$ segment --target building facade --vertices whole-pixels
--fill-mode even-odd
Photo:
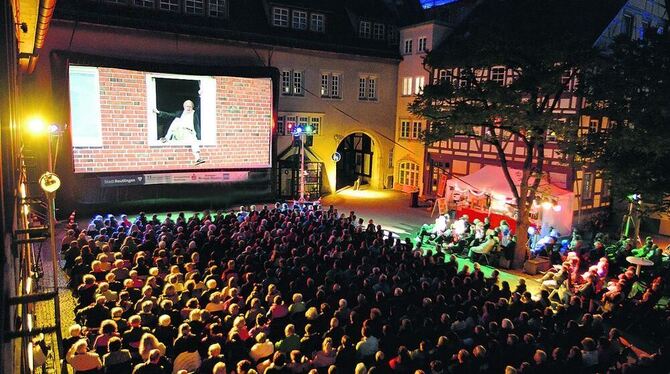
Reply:
[[[446,174],[450,177],[457,177],[474,173],[486,165],[499,165],[497,152],[491,146],[465,136],[455,136],[454,138],[434,143],[424,148],[425,155],[421,161],[412,160],[409,152],[397,152],[397,175],[409,165],[412,171],[416,170],[419,176],[402,171],[402,181],[418,189],[426,199],[434,198],[438,189],[439,175]],[[545,148],[545,170],[547,178],[554,184],[561,188],[573,191],[574,200],[572,205],[576,224],[584,223],[589,215],[610,204],[609,191],[599,171],[588,167],[575,168],[560,155],[555,137],[550,135]],[[593,47],[603,51],[616,35],[624,34],[634,39],[641,38],[646,29],[662,28],[667,19],[667,13],[662,3],[658,1],[626,1],[618,10],[595,40]],[[608,118],[591,118],[580,113],[585,101],[574,92],[578,83],[574,78],[568,84],[568,89],[563,93],[555,110],[556,116],[579,124],[579,134],[583,135],[595,131],[606,131],[608,124]],[[405,70],[402,65],[410,60],[404,58],[399,67],[398,135],[399,143],[403,141],[403,137],[412,137],[412,126],[425,128],[425,123],[412,119],[404,110],[416,92],[415,88],[409,88],[410,78],[402,77]],[[509,84],[514,78],[513,71],[502,66],[492,66],[475,72],[478,79],[495,81],[504,84]],[[512,137],[504,146],[506,156],[510,167],[520,169],[524,158],[524,151],[521,142]],[[434,83],[448,78],[455,84],[459,84],[459,67],[452,68],[432,68],[429,79]],[[420,152],[423,143],[408,141],[414,153]],[[417,72],[422,63],[414,62],[414,68]],[[402,33],[405,29],[401,29],[401,52],[403,52]],[[405,189],[405,185],[398,183],[397,187]],[[407,95],[408,100],[402,101],[403,95]],[[409,119],[403,121],[403,116]]]
[[[342,2],[334,1],[319,2],[254,0],[242,3],[223,0],[146,0],[138,1],[89,0],[59,2],[48,38],[40,55],[54,60],[55,54],[94,56],[119,60],[170,63],[181,66],[215,66],[226,67],[249,66],[277,68],[279,74],[274,162],[278,163],[295,153],[295,143],[291,131],[296,126],[309,124],[315,131],[308,143],[307,161],[318,165],[318,184],[310,177],[311,193],[321,195],[358,180],[375,188],[389,187],[389,176],[393,175],[392,154],[395,138],[395,120],[399,55],[397,51],[399,20],[413,21],[414,17],[421,17],[421,6],[413,1],[392,2],[380,0]],[[62,66],[44,63],[38,67],[28,87],[31,101],[45,109],[44,116],[54,123],[68,123],[67,102],[53,89],[61,84],[56,77],[63,75]],[[273,181],[280,197],[296,197],[298,176],[282,170]],[[336,151],[344,152],[339,166],[332,156]]]

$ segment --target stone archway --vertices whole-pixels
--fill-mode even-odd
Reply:
[[[376,167],[374,154],[378,147],[373,138],[364,132],[353,132],[340,141],[337,148],[337,152],[341,155],[341,159],[336,165],[336,191],[347,186],[352,186],[359,179],[361,185],[370,184],[374,177],[374,171]]]

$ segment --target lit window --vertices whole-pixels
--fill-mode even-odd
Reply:
[[[385,36],[385,25],[380,23],[375,23],[373,27],[373,38],[376,40],[384,40]]]
[[[292,27],[293,29],[302,30],[306,30],[307,28],[307,14],[305,11],[293,10],[292,15]]]
[[[490,80],[497,83],[502,84],[504,83],[505,73],[505,68],[503,67],[495,67],[491,69],[491,71]]]
[[[425,52],[427,49],[427,38],[425,37],[421,37],[419,38],[418,39],[417,52]]]
[[[289,14],[289,10],[285,8],[274,7],[273,10],[273,26],[280,27],[288,27]]]
[[[450,71],[445,69],[441,69],[438,73],[438,83],[449,82],[451,81],[451,73]]]
[[[317,13],[312,13],[311,15],[310,30],[316,32],[325,32],[325,15]]]
[[[404,185],[418,187],[419,179],[419,168],[418,164],[408,161],[400,162],[398,170],[399,170],[398,181],[399,184]]]
[[[208,0],[208,15],[211,17],[227,17],[227,0]]]
[[[360,21],[359,26],[359,37],[368,39],[371,38],[371,23],[368,21]]]
[[[200,15],[204,13],[204,0],[185,0],[184,3],[184,13],[187,14],[193,14]]]
[[[404,77],[403,80],[402,96],[407,96],[412,95],[412,77]]]
[[[404,41],[404,50],[403,48],[404,54],[410,54],[412,53],[413,45],[413,41],[412,39],[408,39]]]
[[[599,128],[599,120],[597,119],[590,119],[589,124],[589,133],[594,133],[598,132]]]
[[[415,77],[415,87],[414,94],[418,95],[422,93],[423,92],[423,88],[425,84],[425,77],[421,76],[417,76],[419,77]]]

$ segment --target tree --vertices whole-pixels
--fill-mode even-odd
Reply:
[[[609,1],[551,0],[489,0],[481,3],[441,46],[428,54],[423,63],[430,68],[459,68],[458,76],[429,84],[410,106],[410,112],[428,120],[430,127],[424,134],[426,144],[463,134],[495,147],[504,174],[517,204],[517,247],[513,266],[520,267],[527,255],[527,230],[529,226],[529,215],[533,202],[536,198],[545,166],[544,152],[548,134],[555,135],[569,144],[577,134],[577,118],[566,118],[555,112],[562,95],[573,96],[568,90],[568,84],[594,56],[593,43],[618,10]],[[509,160],[503,143],[511,137],[524,145],[525,150],[524,161],[520,164]],[[489,80],[488,69],[494,66],[503,66],[514,73],[513,82],[506,84]],[[510,173],[511,168],[522,169],[520,184],[516,185]],[[563,155],[565,163],[571,161],[572,157],[567,147]]]
[[[633,193],[641,194],[644,202],[650,203],[653,208],[667,211],[670,207],[670,173],[667,165],[670,159],[670,73],[670,35],[648,28],[643,39],[633,41],[624,37],[618,39],[611,45],[609,53],[597,60],[592,68],[585,70],[580,90],[587,100],[586,114],[611,118],[607,131],[589,134],[588,138],[578,140],[576,150],[581,157],[593,160],[596,166],[602,169],[605,178],[610,182],[613,197],[621,199]]]

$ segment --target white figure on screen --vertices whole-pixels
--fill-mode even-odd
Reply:
[[[166,112],[155,109],[152,111],[160,117],[169,117],[174,118],[165,136],[159,139],[164,143],[172,140],[186,142],[190,143],[192,153],[194,157],[194,164],[198,165],[206,162],[200,156],[200,152],[198,135],[200,131],[200,120],[197,114],[194,110],[194,103],[190,100],[186,100],[183,104],[183,111],[171,112]]]

